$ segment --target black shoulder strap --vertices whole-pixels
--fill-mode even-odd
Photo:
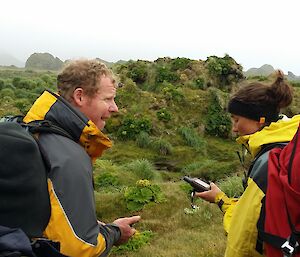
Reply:
[[[37,120],[27,123],[23,122],[23,120],[24,116],[20,115],[15,115],[17,116],[7,116],[0,118],[0,122],[14,122],[19,123],[22,127],[26,128],[29,132],[33,134],[38,133],[53,133],[61,135],[66,137],[72,140],[74,140],[74,138],[66,131],[58,125],[51,121],[47,120]]]
[[[74,140],[74,138],[66,131],[57,125],[50,121],[46,120],[36,120],[38,121],[34,121],[27,123],[22,123],[24,122],[19,123],[24,127],[27,128],[29,132],[33,134],[38,133],[54,133],[59,135],[64,136],[72,140]]]
[[[245,174],[245,176],[242,181],[243,183],[244,191],[247,187],[247,181],[249,177],[255,163],[263,154],[273,149],[274,148],[283,148],[287,143],[283,142],[281,143],[273,143],[267,144],[262,146],[262,148],[258,154],[256,156],[251,163],[251,164],[248,170],[247,174]]]

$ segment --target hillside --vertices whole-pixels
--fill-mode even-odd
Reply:
[[[178,256],[183,257],[223,257],[226,241],[221,223],[222,215],[216,206],[197,200],[198,209],[190,209],[190,186],[181,180],[184,175],[200,177],[217,182],[229,196],[238,196],[242,191],[241,181],[242,171],[236,152],[240,150],[231,133],[231,124],[229,115],[225,111],[230,93],[247,81],[243,75],[241,66],[229,55],[223,57],[211,56],[204,60],[193,60],[185,58],[160,58],[152,62],[143,60],[123,62],[111,66],[119,78],[119,86],[116,100],[120,111],[107,121],[105,131],[113,141],[114,146],[108,150],[94,164],[95,197],[98,219],[108,223],[118,217],[138,214],[142,216],[142,221],[134,226],[140,231],[127,245],[114,249],[110,257],[124,256],[129,257],[142,256],[155,257],[159,256],[170,257]],[[0,116],[11,114],[24,114],[39,95],[45,89],[55,90],[56,78],[56,71],[24,69],[0,69]],[[291,107],[284,111],[290,116],[300,112],[300,85],[294,83],[295,99]],[[251,77],[250,80],[262,79],[266,82],[271,82],[271,77]]]
[[[27,69],[46,70],[51,70],[55,71],[60,70],[63,66],[63,61],[61,61],[58,57],[54,57],[54,56],[48,53],[34,53],[26,60],[25,67]]]
[[[252,77],[266,77],[273,73],[275,70],[272,65],[266,64],[258,68],[251,68],[244,72],[245,77],[249,78]],[[288,75],[287,73],[285,76],[288,81],[300,81],[300,76],[298,76],[294,75],[291,71],[288,71]]]
[[[266,64],[264,65],[259,68],[251,68],[244,72],[244,74],[246,77],[255,76],[267,76],[274,72],[275,70],[272,65]]]

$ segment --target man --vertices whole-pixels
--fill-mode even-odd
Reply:
[[[113,245],[125,243],[136,231],[130,225],[139,221],[139,216],[117,219],[111,224],[105,225],[97,220],[95,209],[92,175],[92,162],[101,155],[103,151],[111,146],[111,142],[100,130],[104,128],[106,120],[119,109],[114,101],[116,94],[116,83],[111,72],[105,65],[94,60],[78,60],[69,63],[67,67],[57,76],[59,95],[46,91],[38,98],[24,118],[25,123],[36,120],[49,120],[69,133],[73,139],[52,133],[46,133],[40,134],[39,139],[40,146],[44,150],[51,165],[48,182],[48,188],[50,196],[51,210],[51,216],[44,233],[45,237],[54,241],[60,242],[60,250],[62,254],[73,257],[98,256],[106,256]]]

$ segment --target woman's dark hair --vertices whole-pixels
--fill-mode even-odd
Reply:
[[[266,118],[266,121],[276,121],[281,108],[289,106],[291,104],[293,97],[292,89],[289,85],[284,78],[283,71],[277,70],[275,74],[276,78],[274,82],[270,85],[264,84],[257,82],[253,82],[243,87],[236,92],[231,98],[228,107],[230,113],[246,117],[254,120],[258,120],[262,117]]]

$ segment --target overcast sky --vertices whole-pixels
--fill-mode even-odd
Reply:
[[[82,57],[91,58],[98,57],[108,61],[145,59],[151,61],[161,57],[184,57],[205,60],[208,56],[216,55],[222,58],[226,52],[231,56],[247,70],[252,67],[259,67],[266,63],[270,64],[275,68],[281,68],[284,72],[291,71],[296,75],[300,75],[300,0],[189,0],[153,0],[149,1],[141,0],[84,0],[78,1],[72,0],[2,0],[0,7],[0,53],[7,53],[24,62],[33,52],[48,52],[62,60]]]

